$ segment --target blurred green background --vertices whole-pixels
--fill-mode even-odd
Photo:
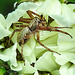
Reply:
[[[14,7],[13,6],[16,1],[17,0],[0,0],[0,13],[4,15],[5,16],[10,12],[14,10]]]

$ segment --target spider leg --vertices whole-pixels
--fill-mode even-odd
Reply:
[[[18,21],[18,22],[29,23],[30,23],[32,19],[28,18],[23,18],[21,17]]]
[[[28,27],[30,26],[27,25],[14,25],[17,27],[25,27],[23,28]]]
[[[30,10],[29,10],[27,12],[31,19],[33,19],[34,17],[33,15],[35,15],[38,16],[42,20],[43,19],[45,20],[45,18],[43,17],[43,15],[40,15]],[[33,15],[32,14],[33,14]]]
[[[25,25],[21,23],[15,23],[13,24],[17,27],[25,27],[23,28],[28,27],[30,26],[26,25]]]
[[[21,54],[24,61],[25,62],[25,60],[23,54],[23,49],[24,43],[24,39],[22,39],[21,43],[22,41],[21,48]],[[25,63],[23,64],[25,65]]]
[[[22,39],[21,43],[22,41],[21,48],[21,53],[23,56],[23,49],[24,43],[24,39]]]
[[[37,33],[37,42],[46,49],[50,51],[51,52],[57,53],[57,54],[61,55],[61,54],[57,52],[50,49],[40,42],[39,37],[39,30]]]
[[[35,16],[42,17],[36,13],[35,13],[32,11],[28,10],[27,12],[31,19],[32,19],[35,17],[31,14],[37,15]]]
[[[44,26],[40,26],[36,28],[39,30],[43,30],[48,31],[55,31],[63,33],[70,36],[72,38],[73,38],[70,34],[64,31],[60,30],[58,30],[54,27],[48,27]],[[58,27],[57,26],[57,28],[58,28]],[[60,28],[60,27],[59,26],[59,28]]]
[[[53,30],[51,31],[55,31],[63,33],[70,36],[72,38],[73,38],[69,33],[59,30]]]
[[[36,13],[35,13],[32,11],[28,10],[27,13],[30,17],[31,18],[22,18],[22,17],[18,20],[19,22],[30,23],[33,18],[34,20],[34,16],[31,14],[37,15],[35,16],[42,17]]]
[[[44,15],[39,15],[36,13],[32,11],[28,10],[27,13],[28,14],[30,18],[24,18],[22,17],[17,21],[21,22],[28,23],[32,22],[30,21],[36,17],[32,16],[34,15],[38,16],[41,20],[44,19],[44,20],[46,19],[42,16]]]
[[[21,29],[17,29],[15,30],[14,30],[10,38],[9,39],[9,43],[15,33],[16,32],[23,30]]]
[[[72,29],[72,27],[49,27],[48,25],[48,28],[52,28],[55,29],[53,28],[58,29],[67,28]]]

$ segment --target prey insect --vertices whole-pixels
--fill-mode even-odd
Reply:
[[[55,52],[53,53],[61,54],[57,52],[52,50],[44,45],[44,44],[41,43],[39,39],[40,38],[39,34],[39,30],[50,31],[54,31],[63,33],[70,36],[72,39],[72,36],[68,33],[64,31],[58,29],[65,28],[72,28],[70,27],[53,27],[49,26],[49,22],[47,22],[45,18],[44,19],[43,15],[39,15],[36,13],[32,11],[28,10],[27,13],[30,17],[31,18],[25,18],[21,17],[18,21],[19,22],[23,22],[21,23],[14,23],[16,27],[21,27],[21,29],[18,29],[14,30],[10,38],[10,41],[13,36],[15,32],[19,32],[18,37],[17,35],[17,39],[18,43],[21,42],[21,53],[23,56],[23,52],[24,40],[26,40],[30,38],[36,34],[37,35],[37,39],[36,39],[38,43],[46,49],[50,51],[51,52]],[[30,25],[25,25],[22,23],[27,23]],[[35,14],[35,18],[34,16]],[[49,18],[50,18],[50,17],[49,16]]]

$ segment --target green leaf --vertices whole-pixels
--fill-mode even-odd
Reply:
[[[51,72],[52,75],[60,75],[59,70],[54,70],[56,71]]]
[[[3,68],[0,68],[0,75],[5,75],[3,74],[7,71]]]
[[[64,3],[65,0],[58,0],[62,3]]]
[[[69,2],[74,2],[75,4],[75,0],[66,0]]]

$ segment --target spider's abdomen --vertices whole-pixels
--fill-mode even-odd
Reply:
[[[25,36],[29,35],[31,32],[29,28],[27,27],[26,27],[20,31],[17,38],[17,42],[21,42],[22,39],[25,39]]]

